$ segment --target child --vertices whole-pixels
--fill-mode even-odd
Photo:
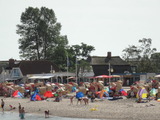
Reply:
[[[76,95],[70,97],[70,104],[73,104],[73,100],[75,96]]]
[[[95,96],[93,92],[91,95],[91,102],[94,102]]]
[[[2,98],[1,101],[2,112],[4,112],[4,107],[5,103]]]

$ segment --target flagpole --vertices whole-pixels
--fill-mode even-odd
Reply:
[[[109,65],[109,89],[110,87],[110,78],[111,72],[110,69],[111,71],[110,66],[110,62]]]
[[[69,62],[68,57],[68,52],[67,55],[67,84],[68,82],[68,66]]]
[[[77,55],[76,57],[76,84],[77,82]]]

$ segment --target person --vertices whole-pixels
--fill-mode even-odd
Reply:
[[[1,104],[2,112],[4,112],[4,107],[5,103],[3,99],[1,99]]]
[[[76,95],[70,97],[70,104],[73,104],[73,100],[75,96]]]
[[[18,107],[19,111],[19,115],[20,114],[21,106],[20,102]]]
[[[95,94],[93,92],[91,95],[91,102],[94,102],[95,96]]]
[[[78,98],[77,103],[78,106],[79,101],[81,105],[82,103],[82,98]]]
[[[54,102],[60,102],[60,100],[59,96],[56,96]]]
[[[24,117],[25,111],[23,106],[20,110],[20,117],[19,115],[20,119],[24,119]]]

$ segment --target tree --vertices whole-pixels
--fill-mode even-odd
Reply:
[[[40,59],[52,60],[57,61],[60,59],[56,57],[58,60],[55,60],[55,57],[58,51],[58,55],[60,53],[59,50],[64,53],[64,49],[63,49],[68,43],[67,37],[65,36],[60,35],[61,25],[61,24],[57,22],[57,19],[53,10],[45,7],[37,8],[29,7],[22,13],[21,18],[21,22],[22,24],[17,25],[17,34],[21,35],[20,36],[19,42],[20,46],[19,45],[20,53],[20,57],[27,59],[36,60],[42,60]]]
[[[153,67],[152,62],[150,58],[152,54],[156,51],[156,48],[151,48],[152,42],[152,41],[149,37],[148,39],[144,38],[140,40],[139,39],[139,43],[142,45],[138,46],[134,46],[136,45],[129,46],[129,47],[124,49],[123,51],[123,55],[122,57],[128,62],[132,65],[135,66],[135,65],[137,66],[137,70],[139,70],[136,72],[153,72],[154,70],[154,65]]]
[[[70,53],[69,55],[72,61],[72,65],[73,63],[75,67],[76,62],[77,60],[77,70],[78,68],[77,72],[77,76],[78,75],[80,68],[81,70],[82,75],[86,69],[88,72],[90,69],[90,65],[88,61],[87,62],[87,58],[91,55],[89,54],[94,50],[96,49],[92,46],[90,45],[88,45],[82,42],[81,45],[72,45],[69,49],[69,53]]]
[[[155,53],[151,55],[152,66],[154,67],[154,72],[156,73],[160,73],[160,53]]]

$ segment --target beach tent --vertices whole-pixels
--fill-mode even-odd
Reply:
[[[31,95],[31,101],[38,101],[42,100],[41,96],[36,92],[35,91],[33,95]]]
[[[144,87],[142,87],[138,92],[136,97],[138,98],[141,97],[143,99],[147,98],[148,93]]]
[[[77,92],[76,95],[77,100],[78,99],[84,97],[84,94],[81,92]]]
[[[51,91],[47,91],[44,93],[44,97],[49,98],[53,97],[53,95]]]
[[[155,97],[157,92],[155,88],[153,88],[150,92],[150,96],[151,96]]]
[[[105,95],[107,97],[109,97],[109,95],[107,91],[105,90],[101,90],[99,94],[100,99],[101,98]]]
[[[21,93],[17,90],[11,95],[14,97],[22,98],[23,97],[22,93]]]
[[[120,91],[119,91],[123,96],[127,96],[128,95],[126,91],[124,89],[120,89]]]

